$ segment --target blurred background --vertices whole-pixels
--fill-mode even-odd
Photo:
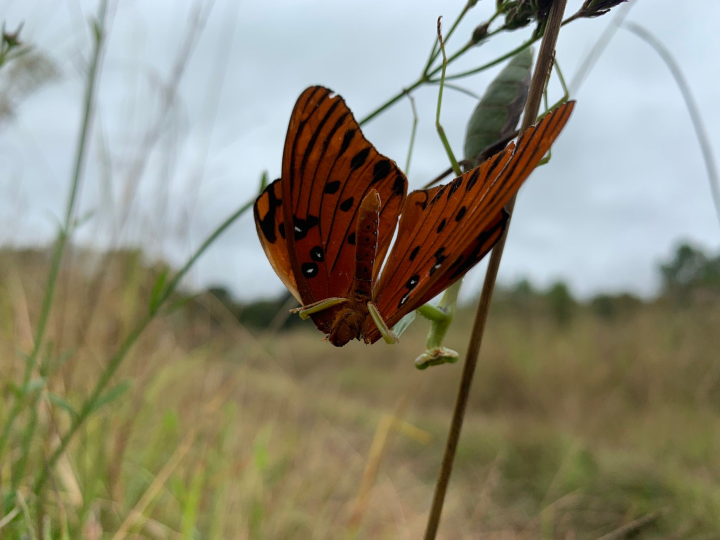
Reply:
[[[172,309],[155,316],[153,307],[172,276],[224,219],[258,194],[262,173],[278,178],[287,123],[296,98],[309,85],[322,84],[342,95],[359,120],[418,79],[432,46],[438,15],[448,30],[465,1],[237,2],[230,0],[109,1],[103,25],[105,30],[69,242],[57,266],[52,256],[73,180],[100,3],[95,0],[0,0],[7,41],[19,27],[20,54],[0,64],[0,350],[2,369],[0,479],[3,501],[0,536],[63,538],[418,538],[423,531],[460,373],[459,363],[419,373],[411,363],[425,348],[428,321],[418,320],[397,346],[351,344],[341,350],[324,343],[312,324],[286,316],[292,303],[261,249],[250,212],[246,213],[217,238],[172,292]],[[715,538],[720,527],[720,341],[720,216],[688,107],[668,66],[648,42],[615,22],[640,23],[673,55],[694,97],[712,152],[720,140],[720,107],[717,97],[720,4],[714,1],[631,0],[601,17],[576,19],[561,29],[556,55],[578,107],[553,149],[551,163],[538,169],[519,195],[441,528],[440,538]],[[413,92],[418,114],[417,135],[408,176],[411,189],[419,188],[449,166],[434,125],[438,86],[427,83]],[[404,167],[414,120],[409,100],[403,99],[362,127],[377,149]],[[449,76],[493,61],[532,37],[535,22],[497,34],[447,67]],[[464,355],[485,263],[469,272],[446,344]],[[477,96],[447,88],[441,122],[458,155]],[[496,11],[495,1],[482,0],[467,13],[447,45],[451,55]],[[479,97],[506,64],[454,82]],[[89,409],[66,446],[62,443],[121,350],[97,407]],[[556,76],[548,86],[552,103],[563,95]],[[567,15],[577,12],[584,2],[569,0]],[[35,489],[43,470],[51,470],[42,490]]]

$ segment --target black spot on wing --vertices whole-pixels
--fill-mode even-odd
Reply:
[[[327,194],[334,194],[339,190],[340,186],[340,182],[338,181],[334,181],[327,183],[323,191]]]
[[[353,197],[349,197],[340,204],[339,207],[341,211],[345,212],[349,211],[352,207],[353,206],[354,198]]]
[[[447,188],[447,184],[445,185],[444,185],[438,190],[433,198],[430,202],[431,206],[433,204],[440,198]]]
[[[342,125],[348,115],[347,111],[341,115],[336,122],[331,130],[329,134],[325,139],[323,145],[323,154],[326,150],[333,139],[334,135]]]
[[[446,224],[446,220],[447,219],[443,218],[439,225],[437,229],[437,233],[441,233],[444,228]]]
[[[488,169],[487,174],[488,177],[492,174],[499,164],[504,153],[502,152],[497,154],[491,163]]]
[[[346,131],[343,137],[343,140],[338,154],[338,158],[343,155],[348,148],[351,142],[355,135],[356,130],[352,128]]]
[[[314,246],[310,251],[310,256],[313,261],[322,262],[324,259],[324,254],[323,249],[319,246]]]
[[[484,255],[494,244],[488,246],[487,243],[495,234],[498,237],[494,240],[498,241],[510,215],[507,212],[503,212],[502,219],[493,227],[482,232],[477,239],[472,251],[467,256],[463,261],[462,255],[452,263],[452,267],[455,269],[449,279],[454,279],[464,274],[480,261]]]
[[[480,167],[476,167],[469,180],[466,186],[466,192],[471,190],[473,188],[477,181],[479,177]]]
[[[282,223],[280,223],[278,229],[279,227],[279,232],[282,238],[286,240],[286,236],[284,222]]]
[[[356,243],[356,234],[357,233],[353,232],[348,236],[348,243],[351,245],[355,245]]]
[[[312,278],[318,275],[318,265],[314,262],[307,263],[302,263],[301,270],[305,278]]]
[[[303,219],[295,217],[293,218],[294,224],[294,237],[295,241],[304,239],[307,235],[308,231],[318,224],[319,220],[316,216],[308,215],[307,219]]]
[[[391,170],[391,162],[387,159],[383,159],[375,164],[373,171],[373,179],[371,185],[376,183],[382,180],[387,177]]]
[[[275,195],[273,182],[263,193],[260,197],[268,196],[268,210],[264,218],[261,220],[257,210],[257,202],[254,207],[254,211],[256,219],[265,238],[269,243],[274,244],[277,239],[275,228],[276,214],[281,205],[281,200]]]
[[[448,191],[447,197],[448,201],[455,191],[461,187],[463,181],[463,177],[461,176],[457,178],[457,179],[450,183]]]
[[[444,254],[445,248],[444,246],[438,249],[433,255],[436,259],[435,263],[428,272],[431,277],[435,271],[439,269],[447,258]]]
[[[420,249],[420,246],[416,246],[412,251],[409,257],[410,262],[411,261],[415,261],[414,260],[418,254]]]
[[[465,206],[462,206],[457,213],[455,218],[456,222],[459,222],[465,215],[467,210]]]
[[[256,220],[259,225],[265,240],[271,244],[275,243],[277,239],[275,232],[274,214],[274,210],[269,211],[266,215],[265,219],[260,219],[256,209]]]
[[[402,176],[398,175],[394,181],[392,190],[394,195],[402,196],[405,190],[405,181]]]
[[[360,151],[352,158],[351,163],[351,169],[354,171],[360,168],[365,162],[370,152],[370,147],[367,147]]]
[[[416,287],[419,281],[420,276],[416,274],[410,278],[406,284],[406,288],[410,289],[411,290]]]
[[[410,293],[408,292],[402,297],[398,305],[398,308],[402,307],[407,301],[409,297]]]

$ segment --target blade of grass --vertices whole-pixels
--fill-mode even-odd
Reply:
[[[407,95],[410,102],[413,116],[413,121],[411,134],[407,157],[406,162],[405,171],[405,175],[408,176],[409,172],[416,134],[418,122],[418,117],[414,97],[409,92]]]
[[[622,27],[637,36],[653,48],[665,63],[672,74],[680,90],[692,121],[705,163],[707,174],[718,220],[720,223],[720,182],[714,157],[707,133],[702,120],[702,116],[696,103],[690,87],[679,65],[668,49],[646,29],[638,24],[630,22],[625,22]]]
[[[441,78],[439,87],[436,114],[436,129],[448,156],[455,176],[461,176],[462,172],[453,152],[440,121],[442,101],[447,63],[447,59],[441,29],[441,22],[442,16],[437,19],[437,35],[443,60]]]
[[[193,428],[187,435],[164,466],[140,499],[127,516],[116,533],[112,536],[112,540],[121,540],[126,537],[131,527],[141,518],[143,513],[160,491],[165,484],[172,473],[192,447],[197,431]]]
[[[93,116],[98,76],[104,38],[104,29],[107,7],[107,0],[100,0],[98,16],[93,23],[94,48],[87,76],[81,125],[75,158],[69,196],[66,207],[64,221],[55,245],[39,318],[32,351],[27,362],[23,378],[23,389],[27,386],[34,370],[45,335],[54,298],[61,263],[72,229],[72,222],[79,188],[85,165],[88,135]],[[1,457],[15,421],[22,407],[22,399],[16,398],[12,409],[5,423],[0,439],[0,455]]]
[[[510,223],[496,246],[493,248],[472,331],[450,428],[428,520],[424,540],[435,540],[438,530],[444,501],[452,470],[478,356],[480,350],[491,299]],[[556,0],[551,7],[528,97],[521,132],[534,123],[539,111],[546,80],[550,73],[556,44],[567,0]],[[511,216],[515,200],[514,196],[508,205]]]

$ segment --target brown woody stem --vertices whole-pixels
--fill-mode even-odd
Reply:
[[[493,249],[476,314],[452,419],[426,529],[425,540],[435,540],[439,525],[445,496],[451,475],[456,451],[467,406],[471,386],[483,337],[490,304],[508,230],[507,227],[504,234]],[[521,132],[534,123],[538,114],[545,84],[552,66],[555,46],[562,22],[567,0],[555,0],[549,14],[546,29],[540,49],[538,60],[531,84],[525,110]],[[506,205],[511,215],[515,197]]]

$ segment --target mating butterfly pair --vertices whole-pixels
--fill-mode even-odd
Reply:
[[[574,101],[560,106],[490,159],[445,185],[407,193],[407,178],[393,161],[381,155],[365,138],[344,100],[321,86],[307,88],[297,100],[290,120],[284,148],[281,178],[268,185],[255,202],[254,213],[259,239],[274,270],[292,294],[302,303],[301,316],[310,316],[331,343],[339,347],[356,338],[372,344],[382,336],[388,343],[397,340],[391,329],[401,318],[438,295],[479,262],[502,236],[509,217],[504,207],[549,149],[571,115]],[[399,220],[396,240],[384,268],[380,271]]]

